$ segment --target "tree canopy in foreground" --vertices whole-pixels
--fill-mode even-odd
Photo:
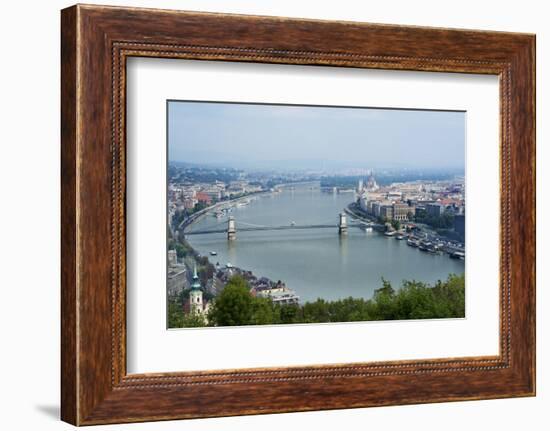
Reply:
[[[374,296],[370,299],[348,297],[348,298],[331,301],[320,299],[302,304],[287,305],[275,304],[271,299],[252,296],[247,282],[240,276],[233,277],[227,284],[222,292],[216,297],[208,315],[208,323],[203,319],[194,319],[184,315],[180,307],[171,306],[169,310],[170,327],[211,326],[231,326],[273,324],[316,323],[364,321],[448,318],[465,318],[465,274],[459,275],[450,274],[446,281],[439,281],[431,285],[426,283],[414,281],[403,281],[399,289],[395,290],[387,280],[382,279],[382,286],[374,292]]]

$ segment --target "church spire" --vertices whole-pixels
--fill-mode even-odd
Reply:
[[[200,290],[201,288],[201,287],[198,275],[197,274],[197,268],[195,263],[194,267],[193,282],[193,283],[191,286],[192,290]]]

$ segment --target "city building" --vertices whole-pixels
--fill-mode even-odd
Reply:
[[[274,303],[281,304],[299,304],[300,297],[292,290],[288,288],[282,283],[270,288],[260,290],[256,290],[256,297],[270,298]]]
[[[366,183],[365,188],[368,191],[375,191],[379,189],[379,187],[374,177],[371,172],[368,178]]]
[[[395,190],[390,190],[387,194],[387,199],[393,201],[399,201],[402,199],[402,195],[401,191]]]
[[[369,198],[367,192],[365,192],[359,197],[358,201],[360,208],[366,213],[370,213],[369,202]]]
[[[184,209],[193,209],[198,202],[196,199],[192,198],[188,198],[183,200],[183,205]]]
[[[370,205],[371,209],[371,214],[376,217],[380,217],[381,213],[382,202],[376,201]]]
[[[417,218],[424,218],[426,215],[427,214],[425,206],[416,206],[414,213],[416,219]]]
[[[393,218],[393,206],[391,205],[382,205],[380,208],[380,217],[386,220],[392,220]]]
[[[248,183],[245,181],[231,181],[227,190],[230,195],[241,194],[246,193]]]
[[[175,266],[169,266],[167,273],[167,292],[169,297],[174,298],[181,294],[181,293],[185,288],[188,284],[187,277],[187,273],[186,269],[184,265],[179,265]]]
[[[393,208],[392,219],[394,220],[403,221],[407,221],[408,219],[408,215],[410,210],[409,206],[405,203],[395,203],[394,205],[393,203]]]
[[[169,266],[173,266],[177,265],[177,254],[176,250],[172,249],[170,250],[168,250],[168,264]]]
[[[221,197],[221,190],[217,189],[206,189],[208,190],[204,190],[200,193],[203,193],[207,195],[212,199],[210,200],[219,200]]]
[[[210,204],[212,200],[211,196],[204,192],[199,192],[196,194],[196,198],[198,202],[201,202],[206,204]]]
[[[454,229],[455,231],[459,236],[462,242],[466,241],[465,240],[465,215],[455,215],[454,218]]]
[[[429,217],[438,217],[444,214],[444,206],[438,203],[431,203],[426,205],[426,212]]]

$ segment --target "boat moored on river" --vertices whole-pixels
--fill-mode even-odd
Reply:
[[[452,259],[457,259],[464,260],[465,258],[465,253],[457,251],[456,252],[450,253],[449,257]]]
[[[416,238],[412,236],[411,235],[407,241],[407,245],[415,248],[419,246],[419,240]]]

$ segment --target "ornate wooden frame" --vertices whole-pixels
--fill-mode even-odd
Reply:
[[[360,407],[535,395],[535,35],[276,18],[79,5],[62,10],[61,44],[62,48],[62,151],[62,342],[61,419],[77,425]],[[501,136],[501,330],[500,355],[493,357],[446,358],[434,360],[345,364],[301,367],[127,375],[125,361],[125,66],[127,57],[136,56],[389,69],[493,74],[500,76]]]

